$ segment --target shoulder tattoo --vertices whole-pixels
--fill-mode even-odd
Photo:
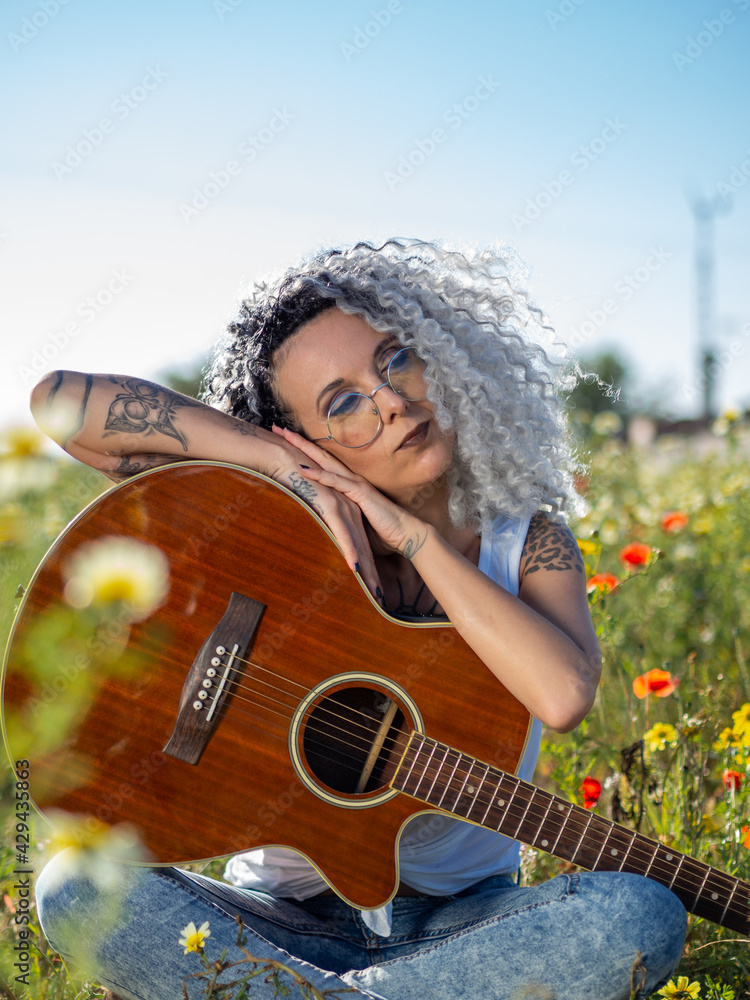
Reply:
[[[543,569],[560,571],[571,570],[583,574],[584,566],[581,554],[573,534],[566,525],[548,520],[544,513],[539,512],[531,520],[524,547],[521,563],[521,578]]]

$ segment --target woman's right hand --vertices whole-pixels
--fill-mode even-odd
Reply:
[[[371,594],[380,600],[381,590],[379,577],[359,506],[340,492],[305,477],[303,473],[311,469],[321,469],[317,463],[285,439],[281,430],[274,426],[275,436],[280,446],[274,462],[263,471],[270,477],[292,491],[311,507],[325,523],[334,536],[350,568],[359,573]]]

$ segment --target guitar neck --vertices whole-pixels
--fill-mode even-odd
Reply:
[[[539,849],[591,871],[625,871],[646,876],[670,888],[690,912],[744,934],[750,934],[750,884],[575,805],[433,739],[413,732],[391,783],[393,787],[414,798]]]

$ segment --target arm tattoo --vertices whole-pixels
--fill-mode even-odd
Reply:
[[[318,494],[313,484],[294,471],[289,477],[292,490],[318,514],[321,518],[325,519],[323,510],[320,505],[315,503]]]
[[[93,382],[93,375],[87,374],[85,378],[85,385],[83,398],[77,415],[75,424],[70,427],[67,436],[61,445],[65,451],[67,450],[66,446],[71,437],[80,431],[83,425],[89,397]],[[61,374],[50,395],[48,405],[62,384],[63,378]]]
[[[413,601],[409,603],[405,600],[404,588],[401,578],[397,577],[396,581],[398,586],[399,596],[399,604],[391,611],[384,599],[384,609],[395,616],[410,618],[433,617],[447,619],[447,615],[443,612],[438,610],[438,601],[426,589],[426,584],[422,582]],[[418,609],[421,600],[424,606],[422,610]]]
[[[411,560],[421,548],[425,542],[426,536],[420,538],[418,533],[407,539],[399,553],[405,557],[405,558]]]
[[[189,444],[183,433],[175,427],[173,420],[179,407],[202,407],[199,402],[144,380],[134,379],[127,379],[117,383],[125,390],[117,394],[110,406],[105,425],[103,436],[119,432],[149,435],[156,433],[160,433],[178,440],[186,452]]]
[[[232,430],[244,436],[250,436],[257,437],[258,429],[256,425],[240,419],[236,418],[234,422],[230,425]]]
[[[136,461],[131,456],[123,455],[119,464],[115,469],[109,470],[105,473],[108,477],[116,481],[124,480],[132,475],[176,462],[181,460],[176,456],[166,456],[155,454],[149,454],[145,456],[146,461]]]
[[[538,513],[531,520],[523,551],[522,564],[522,577],[542,569],[549,570],[576,570],[579,574],[584,572],[583,561],[578,546],[572,533],[566,525],[549,521],[543,513]]]
[[[56,373],[56,379],[54,384],[49,393],[47,403],[51,404],[64,379],[64,374],[61,370]]]

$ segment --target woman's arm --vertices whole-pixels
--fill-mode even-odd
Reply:
[[[499,679],[544,724],[559,733],[574,729],[592,708],[601,673],[601,655],[589,612],[582,561],[570,529],[541,517],[533,519],[524,553],[519,598],[508,593],[452,548],[432,526],[417,527],[412,539],[412,562],[461,635]]]
[[[72,456],[117,481],[146,470],[184,460],[207,460],[237,464],[261,473],[294,491],[322,517],[334,534],[351,569],[358,569],[373,594],[379,582],[359,510],[338,492],[304,478],[301,467],[317,464],[279,435],[229,415],[171,389],[137,377],[57,371],[46,376],[32,391],[31,409],[38,426]]]

